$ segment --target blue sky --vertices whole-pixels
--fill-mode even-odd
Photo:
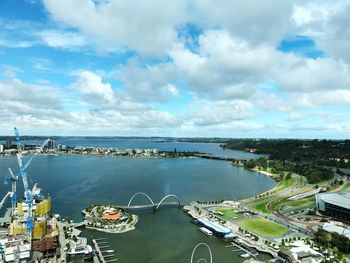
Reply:
[[[350,133],[349,107],[350,103],[350,32],[347,27],[350,22],[350,4],[345,1],[288,1],[271,0],[258,2],[251,0],[240,3],[235,1],[223,0],[137,1],[50,0],[1,0],[0,8],[0,135],[12,134],[13,126],[19,127],[24,134],[47,135],[116,135],[139,136],[172,136],[302,138],[348,138]]]

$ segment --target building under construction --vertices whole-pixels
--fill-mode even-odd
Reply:
[[[47,139],[44,143],[26,163],[23,162],[22,152],[23,148],[19,139],[19,134],[15,127],[15,132],[18,150],[17,157],[19,168],[19,172],[15,174],[9,167],[10,175],[5,180],[6,183],[11,182],[11,191],[5,197],[1,203],[1,209],[5,202],[7,197],[11,196],[11,203],[10,214],[3,221],[3,227],[0,231],[0,262],[19,262],[29,260],[36,253],[37,259],[55,256],[59,250],[59,233],[57,225],[57,216],[51,214],[51,196],[45,197],[36,183],[30,189],[26,170],[35,155],[42,151],[48,141]],[[19,178],[22,178],[24,189],[23,201],[17,201],[17,189],[16,185]]]

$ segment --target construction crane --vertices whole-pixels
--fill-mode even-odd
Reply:
[[[32,206],[33,202],[32,197],[32,193],[29,187],[28,177],[26,171],[27,168],[31,162],[34,156],[41,152],[49,140],[48,138],[38,149],[37,149],[35,153],[28,161],[28,162],[23,165],[23,157],[22,152],[23,148],[21,142],[19,132],[15,126],[14,130],[17,146],[18,151],[17,154],[17,159],[19,167],[20,176],[22,177],[22,180],[24,188],[24,193],[25,201],[27,205],[27,209],[26,228],[27,232],[31,233],[33,230],[33,213]]]
[[[9,169],[9,175],[4,176],[4,184],[7,185],[11,180],[11,201],[12,215],[15,215],[16,211],[17,199],[17,189],[16,184],[19,178],[22,174],[19,170],[16,175],[12,172],[11,168],[7,168]],[[22,170],[22,171],[26,171],[27,168],[30,164],[33,159],[37,154],[41,152],[50,139],[47,139],[35,152],[33,156],[23,165]],[[18,143],[18,146],[21,152],[22,147],[17,129],[17,134],[16,139]]]
[[[17,200],[17,196],[16,183],[19,177],[18,175],[15,176],[12,171],[10,167],[9,169],[8,167],[10,175],[9,176],[5,176],[4,180],[4,184],[7,185],[10,180],[11,182],[11,207],[12,215],[14,215],[16,210]]]

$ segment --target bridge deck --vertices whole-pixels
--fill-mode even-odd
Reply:
[[[195,154],[194,156],[202,158],[211,159],[221,160],[236,161],[247,161],[247,159],[244,159],[231,156],[214,155],[208,154]]]
[[[133,210],[133,211],[138,210],[144,210],[151,209],[156,210],[159,204],[157,202],[156,204],[152,205],[154,204],[137,205],[127,206],[122,206],[120,207],[126,211]],[[177,203],[162,203],[160,207],[164,206],[167,207],[173,207],[175,206],[181,208],[185,205],[180,205]]]

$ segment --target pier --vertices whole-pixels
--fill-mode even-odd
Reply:
[[[233,252],[237,252],[237,251],[241,250],[250,255],[251,257],[256,258],[257,255],[258,257],[258,254],[256,250],[242,243],[241,244],[238,240],[233,242],[232,241],[232,245],[238,248],[239,249],[233,250]]]
[[[75,223],[71,226],[75,228],[85,227],[87,225],[87,221],[85,219],[84,221],[76,223]]]
[[[106,238],[100,238],[98,239],[92,239],[92,243],[94,247],[95,250],[94,263],[106,263],[115,262],[119,260],[116,258],[115,257],[114,250],[107,248],[110,248],[107,241],[106,240],[105,242]]]

